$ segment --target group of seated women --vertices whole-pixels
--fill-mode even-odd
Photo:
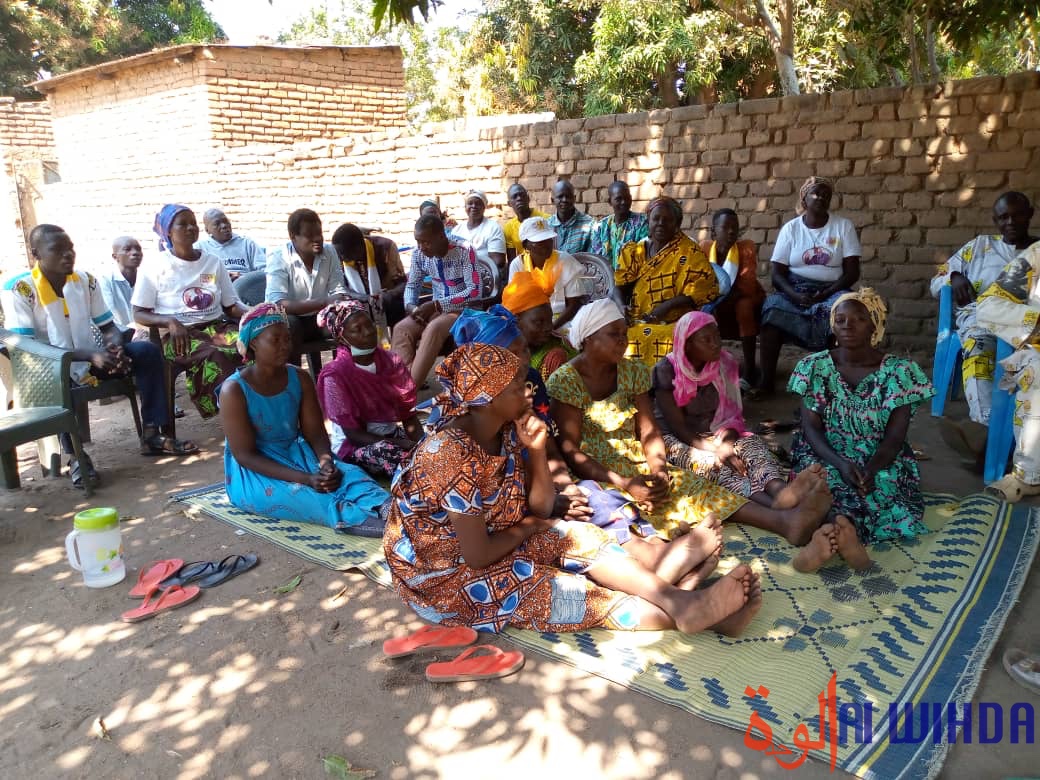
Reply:
[[[166,206],[156,222],[167,248],[138,283],[133,300],[138,323],[162,327],[166,358],[184,364],[190,394],[204,417],[219,411],[226,435],[225,469],[228,498],[242,509],[290,521],[322,523],[341,532],[380,536],[400,596],[426,619],[496,631],[508,625],[555,631],[589,628],[712,630],[735,635],[744,629],[762,602],[758,575],[746,564],[712,579],[722,551],[722,523],[746,524],[779,535],[796,547],[795,569],[813,572],[838,555],[858,570],[872,566],[866,544],[925,532],[918,467],[905,438],[912,413],[933,391],[916,364],[877,350],[885,329],[886,306],[871,290],[847,291],[858,278],[859,249],[852,227],[828,212],[833,185],[811,178],[798,197],[805,214],[783,228],[773,265],[776,293],[766,299],[754,275],[754,247],[737,240],[739,221],[731,210],[717,213],[705,252],[682,233],[679,203],[660,197],[647,208],[648,236],[620,248],[613,296],[585,303],[572,286],[564,296],[553,295],[563,265],[538,225],[531,227],[498,306],[460,311],[450,330],[456,347],[436,369],[442,388],[425,420],[418,415],[416,379],[399,356],[384,347],[368,301],[328,300],[315,323],[336,339],[337,353],[315,382],[289,362],[294,348],[284,304],[273,301],[243,312],[223,267],[192,247],[199,234],[190,209]],[[764,302],[762,390],[771,390],[776,355],[765,347],[786,337],[819,349],[796,366],[788,388],[804,400],[789,469],[745,423],[741,391],[754,376],[754,338]],[[703,308],[713,303],[724,327],[735,325],[744,347],[745,369],[723,349],[720,322]]]

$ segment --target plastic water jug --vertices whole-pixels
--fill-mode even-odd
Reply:
[[[126,572],[122,556],[121,534],[118,511],[113,508],[94,508],[77,513],[74,518],[74,530],[66,536],[66,548],[70,565],[76,570],[82,572],[85,585],[89,587],[100,588],[117,584],[125,578]]]

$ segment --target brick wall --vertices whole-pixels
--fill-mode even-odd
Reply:
[[[239,146],[255,143],[292,143],[404,126],[406,121],[402,56],[398,47],[285,49],[261,48],[218,50],[219,56],[207,63],[208,107],[215,141],[224,146]]]
[[[199,209],[219,201],[239,230],[270,246],[286,240],[285,218],[295,207],[312,207],[324,216],[328,234],[342,219],[382,227],[386,233],[409,244],[419,201],[437,193],[450,213],[463,219],[462,194],[472,186],[489,193],[489,216],[509,215],[505,193],[512,181],[521,181],[531,190],[533,203],[549,211],[549,191],[558,177],[570,177],[579,192],[579,206],[598,216],[607,213],[606,189],[615,176],[630,182],[638,210],[661,191],[681,199],[686,213],[684,228],[697,239],[706,237],[711,212],[729,206],[740,212],[746,237],[760,243],[760,278],[767,279],[768,257],[781,224],[794,216],[796,192],[806,175],[819,174],[837,178],[836,211],[853,219],[864,243],[863,282],[877,287],[892,303],[890,331],[894,347],[927,359],[934,343],[934,304],[927,296],[926,284],[940,261],[978,233],[993,229],[989,211],[998,193],[1013,188],[1040,197],[1040,74],[1026,73],[921,87],[853,91],[479,129],[458,123],[407,135],[396,128],[368,135],[299,143],[289,146],[255,145],[219,149],[204,176],[212,194],[193,201],[188,181],[173,187],[155,170],[131,186],[142,204],[136,220],[114,221],[110,202],[125,195],[108,187],[90,201],[74,204],[92,217],[83,221],[83,241],[128,231],[147,234],[155,206],[169,193]]]
[[[25,244],[26,228],[36,224],[36,207],[41,198],[45,182],[57,175],[57,155],[54,144],[50,111],[46,102],[17,102],[12,98],[0,98],[0,227],[0,241],[5,250],[0,255],[0,271],[24,269],[28,261]]]

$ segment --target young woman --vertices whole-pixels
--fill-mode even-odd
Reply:
[[[415,413],[416,387],[408,369],[397,355],[378,346],[378,331],[367,304],[357,300],[345,300],[326,307],[318,313],[317,324],[331,333],[339,345],[335,359],[321,369],[317,382],[317,396],[325,417],[331,422],[333,448],[340,459],[357,464],[373,475],[392,477],[398,466],[402,464],[423,434],[421,425]]]
[[[743,564],[703,591],[688,590],[696,577],[689,576],[710,552],[692,549],[683,572],[671,581],[640,564],[616,543],[613,536],[592,524],[549,519],[556,499],[546,459],[547,428],[531,411],[524,391],[527,369],[517,357],[501,347],[472,343],[455,350],[436,370],[447,392],[438,399],[442,409],[438,430],[425,439],[395,481],[383,547],[399,596],[426,620],[496,632],[510,625],[542,631],[576,631],[598,626],[616,629],[678,629],[689,634],[708,628],[731,635],[742,631],[761,604],[759,577]]]
[[[722,348],[720,331],[712,315],[699,311],[686,313],[676,324],[673,351],[654,367],[653,378],[655,419],[661,429],[670,464],[698,474],[732,492],[777,509],[793,507],[813,489],[827,490],[822,467],[815,466],[801,472],[789,486],[787,470],[781,466],[761,438],[747,432],[743,416],[737,360]]]
[[[886,310],[883,300],[867,287],[836,299],[829,319],[838,347],[810,355],[796,364],[787,389],[802,396],[801,429],[795,432],[791,455],[796,469],[822,462],[833,497],[837,523],[821,527],[804,553],[800,568],[815,569],[837,552],[857,570],[871,566],[863,544],[928,533],[921,521],[924,510],[918,465],[906,437],[912,414],[935,393],[922,370],[915,362],[876,349],[884,335]]]
[[[226,436],[225,465],[226,492],[231,503],[243,510],[284,520],[325,525],[339,532],[374,537],[382,536],[383,522],[378,512],[390,496],[359,467],[337,462],[333,456],[312,380],[307,373],[288,363],[293,346],[284,309],[276,304],[264,303],[251,310],[242,318],[239,336],[240,349],[250,362],[225,382],[220,395],[220,415]]]
[[[650,398],[651,370],[641,363],[624,357],[629,339],[624,315],[612,300],[604,299],[585,305],[571,324],[570,337],[580,354],[553,374],[547,385],[552,402],[551,413],[560,430],[560,448],[572,471],[580,477],[614,485],[641,503],[651,523],[661,534],[674,538],[712,514],[779,534],[795,545],[805,544],[819,525],[830,506],[830,496],[818,490],[808,492],[795,506],[776,510],[748,500],[693,473],[668,467],[664,442],[655,422]]]
[[[517,271],[503,291],[502,305],[514,314],[531,354],[531,365],[546,381],[553,372],[576,354],[570,346],[553,333],[553,313],[549,296],[536,281],[529,271]]]
[[[187,206],[169,203],[157,214],[154,229],[161,239],[159,257],[142,264],[131,299],[135,321],[145,326],[155,326],[165,331],[162,337],[163,355],[184,371],[186,388],[192,401],[203,419],[217,414],[217,394],[221,385],[243,362],[236,346],[238,321],[244,310],[236,294],[221,258],[194,248],[200,232],[194,214]],[[224,320],[225,315],[235,322]]]

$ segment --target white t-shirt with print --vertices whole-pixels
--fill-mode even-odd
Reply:
[[[583,268],[572,255],[562,252],[558,252],[558,261],[561,271],[549,301],[555,316],[561,314],[566,306],[566,298],[576,298],[585,295],[585,285],[582,278]],[[513,258],[509,266],[508,275],[510,281],[517,272],[524,270],[523,255]]]
[[[830,213],[828,221],[823,227],[815,229],[807,227],[801,217],[788,221],[781,229],[770,261],[789,266],[798,276],[815,281],[834,282],[842,276],[843,261],[846,257],[861,256],[862,250],[855,228],[849,219]]]
[[[465,221],[455,226],[452,231],[459,239],[469,244],[474,250],[477,256],[491,262],[490,252],[506,254],[506,247],[504,233],[502,227],[496,222],[485,217],[481,223],[474,229],[470,229]]]
[[[162,252],[141,265],[131,300],[132,305],[152,310],[155,314],[174,317],[183,324],[190,325],[215,321],[223,315],[223,308],[240,302],[221,258],[203,251],[198,260],[186,261],[168,252]]]

